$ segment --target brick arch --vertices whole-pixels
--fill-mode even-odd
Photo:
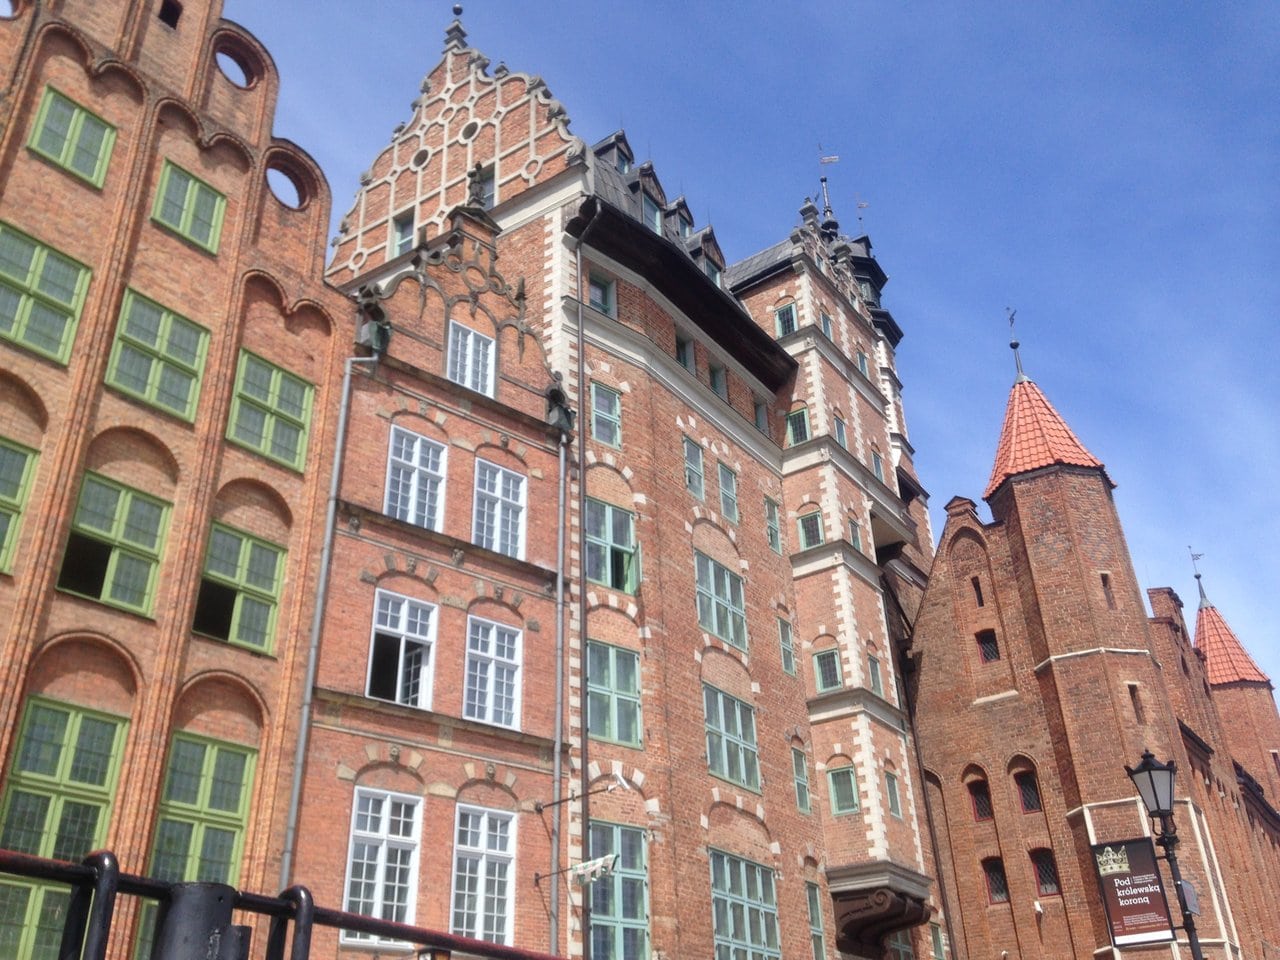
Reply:
[[[756,794],[746,793],[740,798],[743,802],[741,807],[737,801],[713,800],[705,815],[707,845],[767,865],[777,866],[779,857],[773,850],[774,837],[764,817],[762,800]]]
[[[451,442],[450,425],[450,418],[446,418],[443,424],[437,423],[431,416],[429,411],[423,412],[407,408],[393,411],[389,418],[391,425],[408,430],[443,444],[448,448]],[[449,451],[446,449],[446,458]]]
[[[285,499],[279,491],[258,479],[250,478],[236,478],[223,485],[216,493],[211,513],[215,519],[280,544],[287,543],[293,523],[293,516]]]
[[[713,521],[704,515],[695,518],[690,540],[694,549],[717,561],[734,573],[741,576],[740,557],[736,543],[726,534],[726,527]],[[692,567],[692,556],[689,563]]]
[[[980,780],[989,782],[989,777],[986,770],[981,765],[974,763],[970,763],[964,767],[960,774],[959,779],[962,784],[968,784]]]
[[[599,641],[630,649],[643,655],[644,641],[638,630],[639,611],[611,604],[608,599],[611,594],[602,587],[602,594],[592,602],[592,591],[588,589],[588,606],[589,624],[586,633],[587,639]]]
[[[600,771],[594,762],[588,766],[591,775],[588,786],[588,790],[596,790],[607,786],[617,778],[625,781],[626,789],[619,787],[607,793],[599,793],[591,798],[592,818],[611,819],[617,822],[638,824],[661,813],[658,796],[651,796],[645,790],[646,778],[638,768],[632,768],[630,776],[625,773],[626,767],[618,761],[613,761],[608,771]]]
[[[513,813],[519,813],[519,797],[513,785],[506,783],[497,773],[498,764],[495,764],[495,777],[491,780],[486,776],[470,776],[461,782],[456,791],[455,798],[457,804],[480,806]]]
[[[57,22],[46,25],[41,31],[36,42],[42,47],[41,54],[45,56],[63,56],[78,62],[87,70],[91,66],[94,56],[92,46],[79,32]],[[15,7],[15,13],[21,12],[22,5],[20,1]]]
[[[276,76],[273,60],[267,50],[255,37],[232,22],[224,20],[210,36],[207,78],[206,86],[218,68],[215,62],[217,53],[228,54],[245,72],[247,83],[242,87],[236,83],[237,89],[247,92],[261,87],[264,80],[273,80]]]
[[[74,702],[120,716],[129,716],[132,712],[137,690],[144,681],[142,669],[130,650],[113,638],[102,635],[79,632],[52,637],[39,647],[27,677],[27,695],[43,695],[68,702]]]
[[[128,81],[131,93],[138,104],[142,103],[146,95],[146,84],[142,77],[131,65],[113,57],[97,60],[90,69],[90,75],[95,79],[105,79],[111,76],[123,78]]]
[[[466,616],[474,616],[493,621],[522,630],[525,630],[525,618],[516,605],[504,594],[502,599],[492,596],[476,596],[467,603],[464,612]]]
[[[176,458],[168,446],[154,434],[135,427],[113,427],[103,431],[92,439],[86,458],[87,468],[148,492],[156,492],[170,489],[178,483],[181,472]]]
[[[702,653],[699,676],[700,680],[748,704],[754,705],[755,699],[750,673],[740,658],[734,653],[712,646],[704,649]]]
[[[391,758],[370,760],[362,752],[361,756],[364,761],[356,770],[352,779],[355,786],[380,789],[408,795],[421,796],[425,793],[426,784],[418,770],[404,765]]]
[[[48,425],[48,410],[38,392],[25,380],[7,370],[0,370],[0,407],[7,411],[5,427],[6,435],[17,441],[33,446],[38,446],[41,438]]]
[[[594,499],[601,500],[635,513],[634,492],[633,485],[621,469],[612,464],[598,460],[587,464],[586,474],[588,483],[588,494]]]
[[[1006,773],[1011,776],[1018,773],[1025,772],[1035,773],[1038,777],[1038,765],[1031,757],[1024,753],[1020,752],[1011,755],[1006,765]]]
[[[269,713],[262,694],[240,676],[222,671],[208,671],[192,678],[183,687],[173,709],[173,728],[225,741],[261,749]]]
[[[525,474],[527,484],[530,467],[526,459],[511,448],[516,444],[502,445],[499,438],[492,438],[478,444],[474,449],[473,458],[486,460],[499,466]]]
[[[856,764],[850,754],[841,751],[830,754],[824,762],[824,769],[828,770],[840,768],[848,766],[856,768]]]

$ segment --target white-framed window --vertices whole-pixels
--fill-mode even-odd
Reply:
[[[726,567],[702,553],[695,551],[696,592],[699,625],[708,632],[743,650],[747,649],[747,636],[745,614],[743,578]]]
[[[856,519],[850,517],[848,521],[849,527],[849,538],[853,547],[860,552],[862,551],[862,544],[860,528]]]
[[[442,527],[444,490],[446,470],[446,445],[394,425],[391,429],[385,495],[385,512],[392,517],[438,532]]]
[[[450,322],[447,367],[448,380],[488,396],[494,396],[494,362],[495,344],[494,339],[456,322]]]
[[[797,525],[801,550],[819,545],[824,542],[824,532],[821,513],[817,510],[800,516],[797,520]]]
[[[694,496],[700,500],[704,498],[703,452],[699,444],[687,436],[683,438],[685,486]]]
[[[524,559],[526,484],[526,478],[520,474],[484,460],[477,460],[472,541],[485,548],[519,559]]]
[[[417,889],[418,854],[421,832],[421,800],[417,797],[358,787],[354,797],[346,882],[345,908],[348,912],[403,923],[412,923]],[[373,943],[397,943],[367,933],[342,931],[342,940],[346,942]]]
[[[611,317],[616,316],[616,286],[615,281],[600,274],[590,273],[588,280],[588,300],[591,307]]]
[[[385,590],[376,590],[373,627],[366,689],[369,697],[425,709],[431,706],[433,652],[438,620],[436,607],[432,604]]]
[[[621,392],[592,381],[591,386],[591,434],[593,439],[616,448],[621,447]]]
[[[787,674],[792,676],[796,675],[796,665],[792,623],[780,617],[777,619],[779,636],[781,661],[782,667]]]
[[[843,678],[842,667],[838,650],[833,648],[815,654],[813,660],[816,689],[819,693],[837,689],[843,686]]]
[[[703,683],[708,763],[710,772],[754,791],[760,790],[759,766],[754,711],[750,705],[716,688]]]
[[[838,416],[834,416],[834,436],[837,443],[843,448],[847,448],[847,434],[846,425],[843,419]]]
[[[770,547],[774,552],[779,554],[783,553],[783,547],[781,535],[780,506],[776,501],[766,497],[764,503],[766,538]]]
[[[468,622],[467,654],[465,671],[464,714],[467,718],[514,729],[519,727],[520,709],[521,630],[516,628],[470,615]]]
[[[775,324],[778,337],[783,337],[795,331],[797,322],[796,315],[796,309],[794,304],[787,304],[775,310]]]
[[[797,805],[800,812],[809,813],[811,808],[810,793],[807,759],[803,749],[792,747],[793,776]]]
[[[514,813],[478,807],[459,805],[457,809],[453,866],[453,886],[451,931],[456,934],[501,944],[512,943],[512,923],[515,913],[513,875],[517,825]]]
[[[724,463],[718,463],[718,471],[720,488],[721,512],[724,518],[730,522],[737,523],[739,518],[739,514],[737,490],[737,474]]]
[[[413,248],[415,232],[415,211],[411,208],[393,217],[391,229],[392,256],[398,256],[407,252]]]

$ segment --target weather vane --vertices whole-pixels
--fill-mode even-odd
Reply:
[[[1198,569],[1197,561],[1205,556],[1203,553],[1197,553],[1193,551],[1192,547],[1188,545],[1188,550],[1192,561],[1196,579],[1199,579],[1201,575]]]
[[[1014,331],[1016,312],[1016,308],[1006,307],[1011,339],[1010,346],[1014,353],[1017,373],[1020,380],[1025,379],[1025,375],[1021,362],[1019,350],[1021,344],[1016,338]]]

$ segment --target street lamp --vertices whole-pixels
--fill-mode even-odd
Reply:
[[[1166,763],[1160,763],[1149,750],[1145,749],[1137,768],[1124,767],[1135,785],[1151,819],[1159,821],[1159,830],[1155,843],[1165,851],[1163,859],[1168,863],[1183,920],[1182,929],[1186,932],[1193,960],[1204,960],[1195,924],[1194,915],[1189,907],[1175,851],[1179,842],[1173,816],[1175,761],[1171,759]]]

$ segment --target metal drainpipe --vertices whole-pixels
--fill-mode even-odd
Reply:
[[[284,848],[282,856],[279,888],[284,889],[290,885],[292,865],[301,798],[304,768],[309,738],[311,712],[320,638],[327,596],[328,577],[336,523],[336,511],[349,409],[352,372],[355,364],[376,366],[380,359],[380,353],[376,352],[370,357],[350,357],[345,360],[342,391],[326,515],[322,554],[310,636],[299,731],[296,747]]]
[[[562,774],[564,679],[565,601],[564,578],[565,556],[565,529],[567,498],[567,478],[566,474],[568,431],[561,427],[559,441],[559,464],[556,578],[555,689],[555,730],[553,766],[552,851],[550,898],[550,941],[548,953],[559,954],[559,846],[561,823],[561,780]]]

